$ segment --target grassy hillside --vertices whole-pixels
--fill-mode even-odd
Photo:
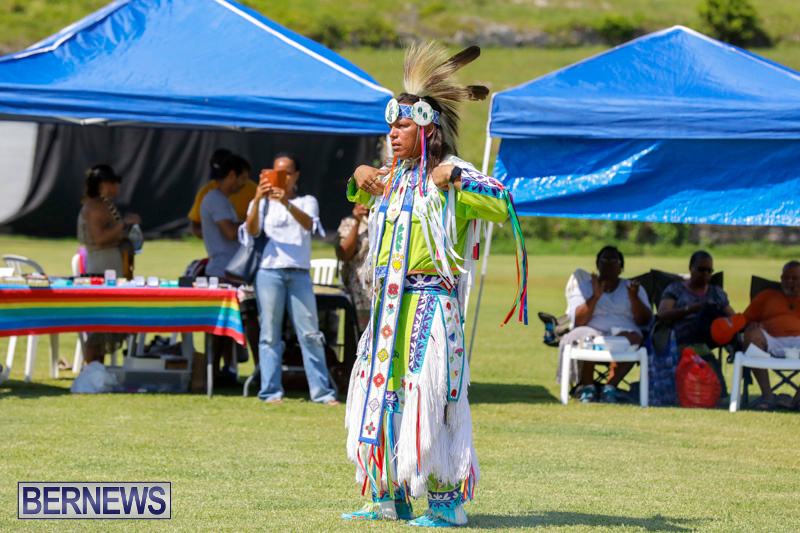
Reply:
[[[451,0],[410,0],[400,3],[387,0],[245,0],[244,3],[278,22],[313,38],[326,42],[351,43],[353,34],[364,44],[384,44],[388,37],[452,37],[459,31],[471,32],[490,23],[506,25],[516,30],[539,30],[556,35],[567,33],[572,29],[597,28],[606,17],[622,16],[640,28],[649,31],[676,24],[698,27],[697,0]],[[29,45],[108,3],[104,0],[0,0],[0,45],[5,49],[16,49]],[[795,0],[751,0],[762,19],[764,29],[774,38],[796,42],[800,37],[800,3]]]

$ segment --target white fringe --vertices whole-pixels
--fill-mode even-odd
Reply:
[[[369,288],[372,284],[374,280],[373,278],[375,263],[377,261],[376,250],[379,245],[375,240],[378,226],[378,209],[380,205],[379,196],[371,196],[366,204],[369,209],[368,218],[368,239],[369,245],[367,253],[365,257],[361,275],[361,283],[364,288]],[[388,182],[391,176],[388,175],[384,176],[378,177],[385,186]],[[380,170],[392,168],[384,164]]]
[[[415,208],[414,212],[417,216],[432,261],[437,271],[438,275],[450,281],[454,281],[447,257],[448,257],[447,248],[445,241],[445,233],[442,222],[442,203],[437,189],[430,195],[426,189],[424,198],[415,197]]]
[[[413,211],[420,223],[429,253],[438,275],[454,283],[450,259],[459,271],[468,275],[471,261],[471,248],[468,242],[467,259],[462,258],[456,250],[458,235],[455,211],[455,190],[450,188],[446,205],[443,204],[437,187],[426,180],[423,197],[419,197],[415,186],[414,207]],[[365,259],[365,267],[362,271],[362,283],[365,287],[374,280],[370,279],[377,261],[377,250],[380,245],[378,241],[382,236],[377,235],[379,224],[376,207],[380,204],[375,200],[368,220],[369,236],[369,249]],[[406,161],[401,161],[401,180],[407,183],[415,169]],[[448,157],[441,164],[453,164],[475,170],[472,165],[456,157]],[[459,265],[463,262],[468,267],[466,270]],[[382,179],[387,184],[389,180],[385,175]]]
[[[358,512],[365,513],[376,513],[378,519],[393,520],[398,520],[397,510],[394,501],[388,501],[384,502],[371,502]]]

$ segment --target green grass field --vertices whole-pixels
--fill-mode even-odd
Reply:
[[[564,307],[563,286],[571,269],[592,267],[592,256],[532,256],[530,271],[530,325],[498,326],[511,300],[515,274],[512,256],[492,256],[476,338],[470,392],[476,447],[483,471],[475,501],[467,506],[471,530],[717,532],[800,531],[797,508],[800,485],[799,419],[796,413],[655,408],[557,403],[556,350],[543,346],[536,310],[560,313]],[[210,400],[202,395],[127,394],[70,396],[71,374],[56,380],[47,379],[47,338],[41,339],[33,384],[23,384],[24,347],[19,346],[10,380],[0,386],[0,531],[407,531],[406,524],[344,523],[338,514],[361,506],[362,499],[353,481],[354,470],[344,454],[343,409],[311,405],[304,391],[293,391],[283,406],[269,406],[231,391],[222,391]],[[16,520],[16,481],[171,481],[173,519],[167,522],[66,521],[25,523]],[[176,277],[191,259],[204,255],[199,240],[148,242],[136,268],[140,274]],[[714,267],[725,272],[726,287],[736,310],[745,308],[751,274],[776,277],[783,259],[719,259]],[[0,253],[18,253],[35,258],[52,274],[66,274],[75,243],[0,237]],[[632,276],[651,268],[684,272],[687,258],[640,256],[626,258],[626,273]],[[60,335],[61,354],[71,358],[76,337]],[[316,246],[315,256],[332,256],[331,250]],[[0,354],[5,354],[7,341],[0,338]]]

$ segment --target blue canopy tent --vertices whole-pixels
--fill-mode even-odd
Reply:
[[[644,37],[509,90],[494,95],[489,122],[489,136],[503,138],[493,173],[513,191],[520,215],[742,225],[799,225],[800,209],[800,74],[766,59],[712,39],[687,28],[676,26]]]
[[[232,0],[118,0],[23,51],[0,58],[0,120],[40,123],[36,154],[51,159],[35,163],[32,185],[23,208],[12,218],[14,231],[56,235],[49,230],[73,234],[84,168],[98,161],[110,162],[125,177],[119,202],[140,212],[144,203],[155,206],[145,219],[145,231],[171,231],[184,225],[193,194],[207,173],[206,162],[214,148],[223,146],[248,157],[256,169],[270,166],[272,154],[284,149],[297,153],[304,163],[302,187],[319,198],[357,163],[370,162],[375,155],[380,137],[389,131],[382,114],[391,94],[368,74],[334,52],[275,23],[260,14]],[[343,200],[339,205],[321,203],[322,222],[331,228],[347,210]],[[63,144],[62,157],[53,159],[46,145],[52,139]],[[69,220],[53,217],[60,208],[69,211]],[[77,176],[77,183],[65,184],[66,176]],[[172,205],[170,210],[158,209],[158,204]],[[147,179],[134,184],[131,179],[141,176]],[[168,188],[173,192],[153,198]]]
[[[484,163],[486,169],[491,138],[502,138],[493,174],[511,190],[519,215],[626,220],[743,225],[799,225],[800,211],[800,73],[682,26],[677,26],[647,35],[514,88],[493,94]]]
[[[392,93],[379,85],[371,76],[334,52],[275,23],[256,12],[232,0],[119,0],[21,52],[0,58],[0,115],[5,119],[77,122],[83,124],[128,124],[135,123],[351,134],[384,134],[388,131],[382,112]]]

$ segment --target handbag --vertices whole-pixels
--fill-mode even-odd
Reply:
[[[258,236],[249,238],[245,244],[241,244],[239,248],[225,268],[225,272],[226,278],[232,281],[248,284],[253,283],[261,263],[262,255],[265,247],[269,239],[263,231]]]
[[[649,385],[649,406],[662,406],[675,405],[677,398],[675,375],[679,360],[675,332],[663,321],[657,321],[646,341],[646,345],[648,353],[648,376],[641,379],[648,379]]]

